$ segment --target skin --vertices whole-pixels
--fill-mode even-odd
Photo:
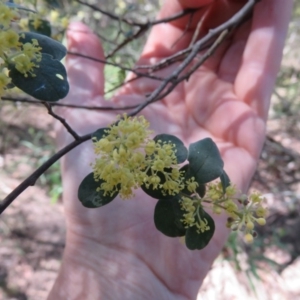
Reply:
[[[90,164],[94,159],[91,142],[87,142],[71,152],[62,159],[62,171],[65,213],[67,229],[66,246],[59,275],[48,299],[195,299],[199,288],[211,265],[220,252],[229,233],[225,226],[226,216],[215,216],[216,232],[210,244],[202,251],[190,251],[177,239],[168,238],[156,230],[153,221],[153,213],[156,201],[138,190],[134,199],[126,201],[118,199],[99,209],[86,209],[77,200],[77,190],[82,179],[91,171]],[[254,173],[265,135],[265,126],[270,98],[281,59],[283,45],[292,6],[292,0],[262,0],[256,7],[252,19],[243,25],[188,81],[181,84],[166,98],[146,108],[142,113],[150,122],[156,133],[169,133],[177,136],[187,144],[208,136],[214,139],[222,154],[226,171],[237,188],[245,192]],[[71,90],[64,103],[92,105],[109,105],[102,97],[104,84],[103,65],[76,56],[67,56],[67,67]],[[192,28],[176,43],[185,29],[187,18],[168,24],[162,24],[154,27],[145,46],[139,64],[153,63],[189,45],[193,32]],[[239,0],[166,0],[158,17],[165,17],[187,7],[203,7],[192,26],[195,27],[199,19],[203,17],[203,25],[200,35],[204,34],[207,29],[215,27],[239,9],[246,2]],[[112,123],[117,113],[60,108],[57,112],[80,134],[88,133]],[[67,34],[69,50],[98,58],[103,58],[103,50],[96,36],[84,24],[72,23]],[[159,85],[156,81],[142,79],[123,88],[112,100],[118,104],[130,104],[142,102],[145,94],[150,92]],[[57,129],[57,141],[59,148],[72,141],[72,137],[58,124]],[[177,66],[173,66],[159,74],[168,75]]]

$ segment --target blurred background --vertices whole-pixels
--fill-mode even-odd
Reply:
[[[284,51],[284,57],[272,98],[272,103],[269,116],[267,137],[258,167],[251,188],[261,191],[267,199],[270,210],[267,226],[259,228],[258,235],[253,245],[248,246],[243,243],[241,237],[235,233],[231,235],[219,258],[215,262],[200,291],[198,299],[231,299],[260,299],[265,300],[300,299],[300,205],[300,81],[300,0],[296,0]],[[64,246],[64,237],[65,229],[61,199],[62,189],[58,163],[50,168],[38,181],[35,186],[28,189],[7,209],[0,219],[0,299],[36,300],[46,298],[58,271]],[[11,101],[1,100],[0,105],[0,200],[12,191],[17,185],[55,152],[53,128],[54,119],[47,114],[45,107],[20,101]],[[21,11],[20,30],[30,29],[49,35],[64,42],[64,33],[69,20],[79,20],[87,23],[102,39],[108,61],[131,68],[139,55],[147,33],[138,39],[133,39],[139,28],[122,23],[118,18],[114,20],[102,12],[90,8],[81,1],[53,0],[14,1],[31,9],[37,10],[38,14]],[[160,4],[158,0],[100,0],[87,2],[103,10],[118,16],[132,19],[138,22],[145,22],[154,18]],[[116,67],[106,66],[106,96],[109,97],[126,76],[126,72]],[[25,98],[17,91],[13,90],[7,96],[13,98]],[[120,44],[126,45],[120,48]]]

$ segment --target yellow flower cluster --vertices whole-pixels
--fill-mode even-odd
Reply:
[[[187,212],[183,214],[184,219],[181,219],[186,229],[187,228],[191,227],[196,225],[197,231],[199,234],[204,232],[210,230],[207,219],[201,217],[200,210],[202,209],[201,200],[196,197],[191,198],[183,196],[181,199],[180,203],[181,205],[181,209]]]
[[[40,50],[42,49],[38,46],[38,42],[34,40],[30,43],[23,44],[19,42],[19,34],[14,30],[10,28],[11,22],[19,18],[18,13],[13,9],[7,6],[0,0],[0,29],[1,27],[0,36],[0,97],[4,95],[5,88],[11,81],[7,74],[7,65],[14,65],[18,71],[22,73],[26,78],[29,74],[33,75],[33,69],[39,66],[36,64],[41,61],[41,55]]]
[[[191,197],[181,197],[181,207],[185,212],[182,221],[186,228],[196,226],[199,233],[208,230],[207,220],[202,220],[198,211],[202,208],[204,203],[210,207],[214,213],[219,214],[223,211],[229,215],[227,226],[233,230],[239,230],[244,232],[244,239],[247,243],[251,243],[253,240],[255,223],[262,225],[266,224],[267,209],[262,206],[264,198],[258,193],[254,193],[249,196],[243,195],[236,200],[237,189],[231,185],[227,187],[225,193],[224,193],[222,185],[219,181],[219,183],[213,183],[208,185],[208,189],[205,196],[201,199],[196,193]],[[238,206],[237,202],[238,202],[242,205]]]
[[[238,192],[234,186],[228,186],[224,194],[221,183],[209,185],[207,193],[207,197],[211,199],[212,208],[215,213],[220,213],[224,210],[229,216],[227,226],[233,230],[239,230],[245,232],[244,238],[245,242],[249,243],[253,242],[254,230],[255,222],[261,226],[266,224],[267,209],[263,207],[263,203],[264,199],[259,193],[254,193],[249,196],[243,195],[236,199],[236,196],[235,196]],[[239,206],[236,201],[236,200],[241,204]]]
[[[93,165],[93,169],[95,180],[103,179],[105,182],[101,184],[98,190],[103,190],[105,195],[111,195],[118,190],[120,195],[124,199],[134,196],[133,190],[138,188],[143,185],[154,190],[160,188],[165,195],[174,195],[184,188],[182,172],[180,172],[173,144],[160,141],[156,141],[149,139],[152,133],[149,129],[149,123],[143,116],[137,117],[129,117],[125,114],[116,124],[110,126],[105,132],[104,137],[99,140],[94,140],[94,153],[99,156]]]
[[[265,225],[267,210],[262,206],[263,199],[260,194],[254,193],[248,197],[244,195],[237,197],[238,192],[235,186],[230,185],[224,190],[221,182],[207,184],[207,190],[204,196],[197,193],[198,184],[193,177],[186,180],[184,171],[181,171],[176,156],[176,146],[170,142],[149,138],[153,132],[149,129],[149,123],[143,116],[137,117],[128,117],[125,113],[116,123],[104,130],[101,139],[93,138],[94,151],[97,156],[96,161],[92,164],[95,181],[101,181],[96,191],[103,191],[104,196],[113,196],[117,191],[123,200],[134,196],[134,190],[142,186],[154,190],[159,189],[163,195],[180,195],[180,204],[183,214],[181,221],[186,229],[195,226],[199,234],[210,231],[209,220],[205,216],[204,205],[216,213],[226,212],[229,216],[227,225],[230,229],[243,231],[245,241],[249,243],[253,241],[254,223]]]

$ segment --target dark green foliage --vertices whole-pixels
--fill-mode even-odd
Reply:
[[[69,86],[67,79],[67,74],[64,66],[59,62],[66,54],[66,48],[58,42],[44,35],[31,32],[25,32],[20,34],[19,41],[24,44],[28,42],[31,43],[33,39],[37,40],[41,48],[42,58],[40,62],[34,62],[39,67],[35,67],[26,77],[15,68],[14,64],[9,65],[9,75],[12,79],[12,83],[26,93],[40,100],[52,102],[57,101],[63,98],[68,94]]]
[[[81,183],[78,190],[78,197],[83,206],[84,206],[88,208],[94,208],[103,206],[109,203],[117,196],[118,192],[116,192],[112,195],[108,195],[104,196],[104,192],[100,190],[101,191],[96,191],[96,189],[100,186],[103,181],[100,180],[96,182],[93,173],[91,173],[85,177]]]
[[[13,84],[28,94],[40,100],[47,101],[57,101],[63,98],[68,94],[69,88],[66,71],[63,65],[57,60],[53,59],[50,55],[43,53],[41,62],[38,63],[39,67],[34,69],[34,77],[30,75],[26,77],[21,73],[13,66],[11,66],[9,74],[12,80]]]
[[[230,187],[230,179],[226,172],[223,169],[223,172],[220,177],[220,178],[222,185],[223,191],[225,194],[226,190],[226,189],[229,185]]]
[[[101,128],[99,129],[92,134],[92,139],[93,141],[97,141],[101,139],[107,134],[104,132],[110,128]]]
[[[32,39],[36,39],[38,42],[40,47],[42,48],[41,53],[45,53],[50,55],[54,58],[52,59],[61,60],[66,55],[67,51],[65,47],[60,43],[51,38],[44,35],[33,32],[21,32],[20,35],[19,41],[24,44],[25,43],[29,42],[30,44],[32,41]]]
[[[202,249],[207,246],[213,236],[215,229],[215,225],[213,220],[209,214],[207,214],[203,209],[200,213],[201,219],[204,221],[206,219],[208,223],[206,224],[208,225],[210,229],[206,231],[198,233],[197,231],[197,227],[195,226],[189,227],[186,231],[185,239],[186,245],[190,250],[194,250],[198,249],[198,250]]]
[[[189,171],[191,176],[194,176],[196,181],[200,184],[207,183],[221,176],[223,172],[223,166],[224,164],[217,147],[215,143],[209,138],[205,138],[205,139],[198,141],[194,143],[190,144],[189,149],[188,160],[190,163]]]
[[[175,154],[177,159],[177,163],[179,164],[184,162],[187,158],[188,152],[187,148],[186,148],[181,140],[175,136],[167,134],[160,134],[153,138],[156,143],[159,139],[160,140],[163,142],[170,143],[175,145],[176,152]]]
[[[31,19],[28,23],[29,30],[32,32],[38,33],[49,37],[51,36],[51,26],[49,21],[41,19],[39,21],[39,25],[40,26],[36,27],[34,25],[35,20]]]
[[[174,197],[170,199],[159,200],[156,205],[154,213],[154,220],[156,228],[164,234],[170,237],[175,237],[184,236],[186,230],[180,220],[183,218],[183,210],[181,209],[179,201],[181,199],[178,197]]]
[[[204,184],[199,184],[199,185],[196,189],[196,191],[199,195],[202,199],[205,195],[206,193],[206,185]]]

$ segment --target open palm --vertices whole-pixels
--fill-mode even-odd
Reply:
[[[153,213],[156,201],[138,190],[134,199],[128,201],[117,199],[108,205],[98,209],[84,209],[77,198],[77,189],[83,178],[91,171],[90,164],[93,160],[92,142],[87,142],[66,156],[62,162],[65,210],[67,226],[67,241],[63,264],[58,278],[50,296],[54,299],[67,299],[72,290],[81,295],[79,299],[122,299],[150,299],[193,299],[212,262],[219,253],[229,233],[225,226],[225,216],[215,217],[216,231],[211,243],[203,251],[190,251],[177,239],[168,238],[156,230],[153,221]],[[227,42],[186,82],[182,83],[164,99],[147,107],[142,113],[150,122],[155,133],[167,133],[177,135],[186,145],[208,136],[215,140],[221,152],[225,165],[225,169],[234,184],[240,189],[246,191],[254,171],[264,139],[265,123],[270,97],[278,69],[292,1],[264,0],[256,6],[252,21],[242,26],[231,39]],[[69,56],[67,60],[68,71],[71,88],[65,103],[92,105],[107,105],[103,98],[103,65],[79,57]],[[188,31],[180,41],[176,43],[185,28],[184,20],[171,24],[164,24],[154,27],[146,45],[139,64],[152,63],[188,46],[193,33]],[[246,1],[232,1],[197,0],[182,1],[168,0],[160,13],[161,18],[182,9],[181,2],[190,7],[204,7],[198,16],[207,15],[203,26],[209,28],[217,25],[240,8]],[[117,113],[63,109],[58,111],[79,134],[88,133],[114,122]],[[100,43],[87,27],[79,23],[74,23],[70,26],[68,36],[69,50],[97,58],[104,58]],[[114,100],[116,104],[141,103],[145,98],[145,94],[153,91],[160,83],[149,79],[140,79],[122,89]],[[71,137],[61,126],[58,131],[58,143],[60,147],[71,141]],[[177,66],[171,66],[164,74],[172,71]],[[72,277],[66,286],[66,279],[71,273]]]

